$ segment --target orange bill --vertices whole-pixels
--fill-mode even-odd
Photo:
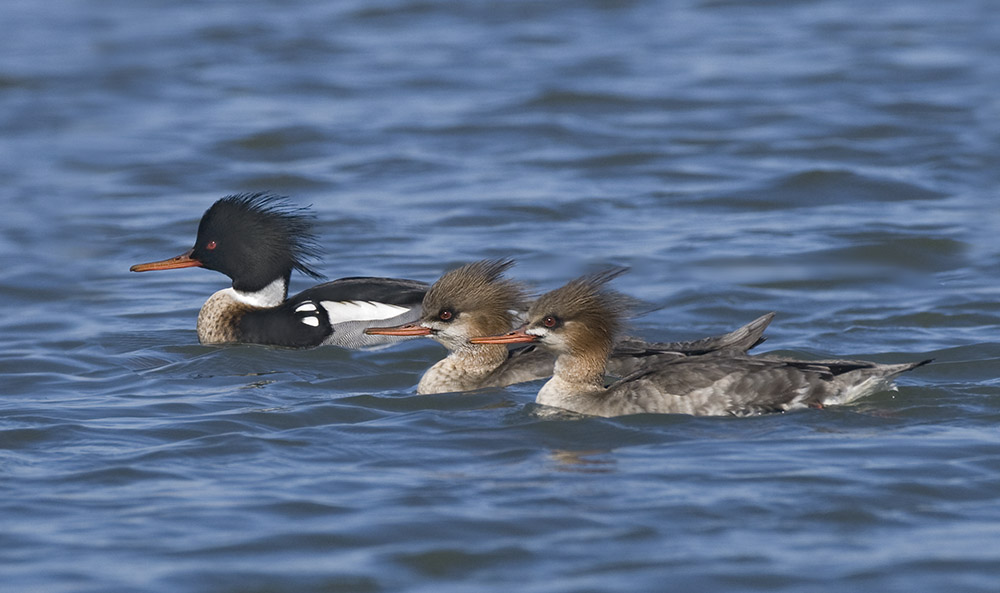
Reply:
[[[365,333],[369,335],[409,336],[425,336],[431,334],[431,330],[418,324],[411,324],[389,327],[374,327],[365,329]]]
[[[533,342],[539,340],[538,336],[528,334],[524,331],[524,327],[505,334],[494,336],[478,337],[470,338],[469,342],[477,344],[508,344]]]
[[[130,271],[136,272],[140,272],[171,269],[191,267],[200,267],[204,264],[198,260],[192,257],[193,249],[175,257],[160,261],[138,264],[131,266]]]

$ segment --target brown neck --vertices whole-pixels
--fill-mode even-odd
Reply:
[[[559,377],[563,382],[585,386],[603,388],[607,357],[596,351],[591,352],[569,353],[560,355],[556,360],[553,377]]]

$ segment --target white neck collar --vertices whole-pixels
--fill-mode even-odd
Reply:
[[[284,278],[279,278],[274,281],[259,291],[253,292],[245,292],[234,289],[232,291],[235,299],[240,302],[251,306],[263,308],[271,308],[280,305],[285,299],[287,295],[287,285]]]

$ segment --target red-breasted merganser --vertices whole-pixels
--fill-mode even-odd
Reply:
[[[496,334],[509,331],[527,308],[526,291],[520,284],[502,276],[515,262],[506,259],[477,261],[447,272],[427,292],[423,301],[423,314],[417,322],[388,328],[368,328],[366,334],[396,336],[428,336],[449,349],[449,355],[432,366],[421,378],[416,391],[421,394],[466,391],[487,387],[498,387],[551,377],[555,360],[551,353],[532,347],[510,350],[505,345],[469,343],[471,337]],[[607,372],[620,377],[652,362],[720,351],[743,353],[763,341],[762,333],[773,317],[772,312],[731,333],[689,342],[649,343],[636,338],[624,338],[617,341],[607,364]]]
[[[931,361],[899,364],[879,364],[863,361],[803,361],[726,355],[685,357],[650,365],[605,387],[605,365],[622,320],[624,296],[603,287],[616,273],[602,273],[579,278],[539,298],[529,309],[527,325],[506,334],[472,338],[470,342],[480,344],[503,344],[535,342],[556,355],[554,375],[538,392],[536,403],[584,414],[607,417],[643,413],[678,413],[696,415],[750,415],[846,403],[892,386],[892,381],[897,375]]]
[[[232,286],[213,294],[200,310],[197,325],[198,338],[204,344],[251,343],[300,348],[330,344],[350,348],[360,348],[400,340],[398,336],[366,336],[364,329],[377,325],[396,325],[418,319],[427,284],[417,281],[387,278],[351,277],[320,284],[287,299],[288,285],[293,268],[315,278],[322,277],[307,263],[319,254],[307,209],[295,207],[282,197],[261,193],[225,196],[213,204],[201,218],[194,247],[181,255],[166,260],[134,265],[130,269],[135,272],[191,267],[202,267],[223,273],[232,280]]]

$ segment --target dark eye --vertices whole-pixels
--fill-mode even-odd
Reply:
[[[543,318],[542,323],[545,327],[550,328],[555,328],[558,324],[558,319],[554,316],[550,315]]]
[[[217,243],[213,240],[208,242],[204,247],[208,250],[213,250],[217,247]]]
[[[449,321],[453,319],[454,315],[451,310],[444,309],[439,312],[439,319],[443,321]]]

